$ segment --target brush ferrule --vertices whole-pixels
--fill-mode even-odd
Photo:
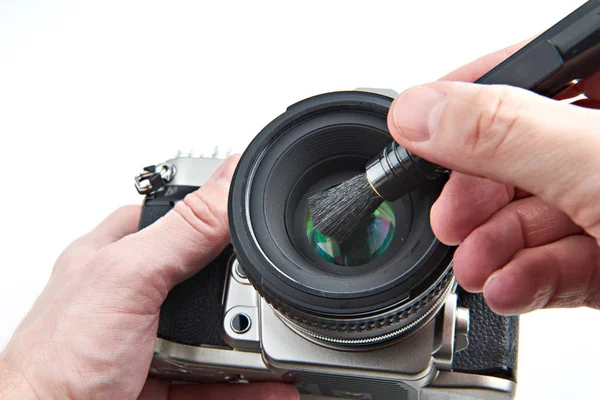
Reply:
[[[429,181],[438,178],[449,171],[425,160],[409,152],[395,142],[393,142],[385,147],[382,152],[367,163],[366,170],[366,177],[377,194],[384,199],[390,201],[394,201],[406,194],[416,189]]]

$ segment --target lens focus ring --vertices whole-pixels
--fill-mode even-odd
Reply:
[[[398,306],[384,312],[359,319],[349,320],[335,320],[330,317],[319,318],[290,307],[286,304],[280,301],[262,285],[258,284],[249,278],[253,285],[264,299],[283,317],[316,335],[310,336],[322,336],[323,340],[355,342],[360,343],[362,338],[366,345],[372,343],[372,338],[403,329],[423,316],[428,314],[431,310],[447,292],[448,287],[453,283],[454,278],[450,267],[443,276],[428,290],[414,300]]]

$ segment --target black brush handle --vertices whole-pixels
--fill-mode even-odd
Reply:
[[[590,0],[480,78],[474,83],[492,85],[508,85],[529,90],[546,97],[553,97],[577,80],[586,78],[600,69],[600,0]],[[450,171],[431,163],[395,144],[391,143],[377,156],[367,163],[367,178],[377,193],[385,200],[394,201],[431,180],[444,175]]]
[[[600,68],[600,0],[590,0],[558,23],[546,31],[480,78],[475,83],[483,84],[497,84],[508,85],[526,89],[547,97],[553,97],[567,87],[575,80],[587,78]]]
[[[420,187],[425,183],[446,174],[448,170],[427,161],[411,153],[404,148],[400,146],[395,142],[391,142],[383,150],[380,154],[368,162],[366,168],[366,177],[375,192],[382,198],[389,201],[394,201],[406,194]]]

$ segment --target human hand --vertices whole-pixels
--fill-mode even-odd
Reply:
[[[454,272],[460,285],[470,292],[482,292],[490,308],[500,314],[518,314],[545,307],[600,307],[600,276],[598,272],[600,256],[600,207],[595,202],[600,194],[600,136],[597,131],[600,120],[600,72],[562,93],[560,98],[565,100],[584,93],[588,98],[571,104],[545,98],[524,90],[505,86],[487,86],[448,81],[472,82],[519,48],[519,45],[483,58],[458,70],[437,82],[408,89],[395,100],[388,118],[390,132],[398,143],[420,156],[454,171],[431,212],[431,223],[436,236],[446,244],[459,245],[454,258]]]
[[[173,286],[194,274],[222,251],[229,241],[227,218],[227,190],[239,157],[230,157],[203,187],[177,204],[171,212],[146,229],[136,232],[140,214],[140,206],[124,207],[112,214],[91,232],[72,243],[58,259],[47,286],[17,330],[0,358],[0,399],[53,399],[57,398],[88,399],[144,399],[149,400],[224,399],[298,399],[295,387],[280,383],[240,385],[200,385],[170,386],[168,381],[147,379],[156,339],[160,306]]]

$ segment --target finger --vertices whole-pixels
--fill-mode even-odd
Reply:
[[[488,179],[475,177],[453,171],[440,196],[431,209],[431,226],[437,238],[447,245],[456,245],[462,242],[470,232],[483,223],[495,212],[506,205],[513,199],[514,191],[511,186],[498,183]]]
[[[487,221],[471,233],[460,246],[455,253],[453,263],[453,269],[458,282],[466,290],[472,292],[481,292],[486,281],[492,273],[506,265],[516,253],[523,249],[541,246],[571,235],[581,233],[581,228],[575,225],[567,215],[536,197],[529,197],[524,199],[512,202],[498,211]]]
[[[440,196],[434,204],[431,210],[431,222],[432,228],[437,238],[447,245],[456,245],[461,243],[473,230],[484,222],[495,212],[513,200],[526,198],[532,195],[521,189],[508,185],[501,184],[488,179],[471,176],[453,171]]]
[[[599,289],[600,285],[598,272],[600,251],[595,240],[587,236],[578,235],[568,237],[544,246],[522,250],[503,268],[492,275],[487,281],[483,291],[487,303],[494,312],[510,316],[546,307],[574,307],[585,306],[600,308]]]
[[[279,383],[255,383],[251,384],[212,384],[200,385],[172,386],[170,391],[169,400],[197,400],[199,399],[240,400],[299,400],[299,394],[295,387],[287,384]]]
[[[128,235],[137,231],[137,225],[139,220],[141,209],[140,205],[128,205],[120,208],[113,212],[91,231],[73,242],[62,252],[57,261],[55,267],[59,266],[67,268],[74,264],[78,267],[85,264],[84,260],[94,255],[96,251],[110,244],[115,242]]]
[[[100,255],[102,263],[115,269],[120,276],[124,275],[132,284],[141,289],[150,288],[156,291],[158,295],[156,301],[161,302],[172,287],[197,272],[219,254],[229,242],[229,232],[227,218],[227,204],[228,190],[239,156],[232,156],[223,163],[200,189],[188,195],[163,217],[150,226],[117,242],[106,248],[106,252]]]
[[[439,80],[446,81],[453,81],[472,82],[479,78],[513,54],[534,38],[527,39],[528,40],[515,44],[503,49],[496,51],[478,59],[444,76]]]
[[[141,205],[128,205],[119,208],[102,221],[97,227],[81,238],[86,244],[97,249],[103,247],[137,231],[141,210]]]
[[[396,99],[388,118],[390,131],[396,140],[409,150],[435,163],[466,174],[485,177],[495,181],[521,188],[558,207],[591,233],[600,234],[600,211],[589,199],[598,197],[600,190],[597,155],[600,150],[600,138],[595,131],[600,119],[598,112],[544,98],[527,91],[505,86],[490,86],[451,82],[436,82],[407,90]]]

